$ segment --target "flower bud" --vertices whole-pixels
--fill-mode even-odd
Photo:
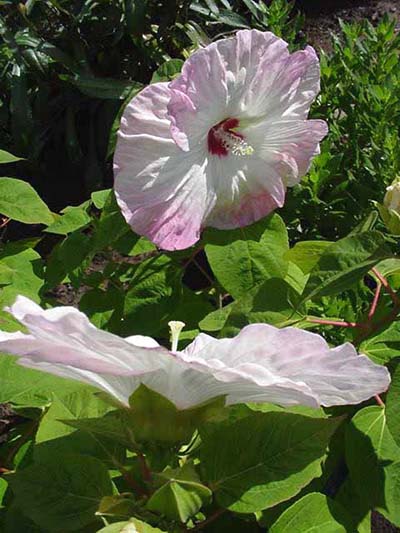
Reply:
[[[393,210],[400,214],[400,177],[397,177],[390,186],[387,187],[383,202],[384,206],[388,209]]]

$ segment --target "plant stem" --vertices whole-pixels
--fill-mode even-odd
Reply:
[[[227,510],[225,509],[218,509],[206,519],[199,523],[193,528],[189,529],[188,531],[192,532],[193,531],[198,531],[200,530],[207,525],[215,520]]]
[[[146,483],[151,483],[152,479],[152,474],[147,464],[145,456],[140,452],[137,452],[137,455],[143,479]]]
[[[344,327],[351,327],[355,328],[358,327],[362,327],[362,325],[354,322],[340,321],[325,319],[311,318],[307,317],[307,321],[318,324],[324,325],[328,325]]]
[[[373,269],[372,267],[372,271],[378,279],[390,296],[392,300],[395,305],[399,305],[400,301],[395,291],[391,288],[389,283],[387,279],[374,267]]]
[[[374,316],[378,303],[381,291],[382,285],[383,284],[379,281],[377,285],[373,300],[368,314],[368,319],[370,319]]]

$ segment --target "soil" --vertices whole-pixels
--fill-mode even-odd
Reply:
[[[321,47],[328,52],[331,47],[331,34],[340,32],[339,20],[346,22],[353,22],[368,19],[372,24],[377,23],[384,15],[388,15],[397,19],[397,29],[400,30],[400,0],[296,0],[296,6],[306,16],[304,31],[307,36],[307,42],[317,48]]]

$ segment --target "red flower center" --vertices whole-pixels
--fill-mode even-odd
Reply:
[[[208,150],[210,154],[219,156],[220,157],[227,156],[234,146],[243,141],[243,136],[233,129],[238,127],[239,123],[239,120],[235,118],[229,118],[220,122],[211,128],[208,133]]]

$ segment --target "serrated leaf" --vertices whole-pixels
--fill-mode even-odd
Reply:
[[[54,391],[58,391],[59,394],[72,392],[74,390],[86,387],[78,382],[66,380],[52,375],[23,367],[17,364],[15,357],[0,354],[0,403],[5,403],[7,402],[20,407],[42,407],[51,403]]]
[[[43,224],[48,225],[53,223],[54,218],[49,209],[30,184],[21,180],[13,178],[2,177],[0,180],[0,214],[14,220],[28,224]]]
[[[246,325],[253,323],[266,323],[281,327],[293,324],[301,320],[304,315],[301,307],[299,307],[299,295],[288,283],[281,279],[272,278],[251,290],[245,296],[223,308],[213,312],[206,316],[199,324],[200,328],[206,331],[221,331],[220,336],[231,336],[235,334]]]
[[[112,484],[107,470],[103,463],[94,457],[70,454],[61,458],[56,456],[48,459],[45,463],[38,463],[21,470],[7,477],[15,496],[17,504],[24,513],[44,529],[57,532],[77,531],[89,524],[96,521],[95,513],[103,496],[112,494]]]
[[[306,275],[315,267],[322,255],[333,243],[329,241],[303,241],[298,243],[285,254],[285,258],[297,265]]]
[[[400,356],[400,322],[393,322],[388,328],[362,342],[359,349],[360,353],[363,353],[367,355],[375,362],[379,364],[386,364],[392,359]]]
[[[357,492],[364,510],[365,515],[372,509],[376,509],[395,525],[400,526],[400,509],[398,504],[400,496],[400,449],[395,442],[387,427],[385,410],[378,406],[371,406],[363,409],[354,416],[346,431],[346,463],[348,467],[353,487]]]
[[[383,259],[391,255],[389,251],[385,248],[385,240],[382,234],[376,231],[356,234],[346,237],[332,244],[327,248],[318,261],[312,271],[303,293],[303,301],[308,299],[336,294],[341,292],[351,287],[356,283],[374,266]]]
[[[269,533],[315,533],[319,531],[325,533],[358,533],[350,517],[347,512],[340,504],[320,493],[310,493],[298,500],[284,512],[272,526],[268,529]]]
[[[216,277],[223,287],[236,299],[244,295],[251,289],[268,279],[275,277],[284,278],[288,268],[288,263],[284,256],[288,249],[288,237],[286,227],[282,219],[276,213],[252,225],[229,231],[208,230],[204,237],[206,244],[205,249],[209,263]]]
[[[217,428],[210,430],[211,425],[200,430],[202,441],[201,456],[203,476],[214,493],[217,501],[221,506],[237,512],[249,513],[259,511],[273,506],[294,496],[315,477],[321,474],[321,464],[330,438],[340,423],[340,419],[321,419],[283,412],[256,413],[237,421],[220,424]]]

